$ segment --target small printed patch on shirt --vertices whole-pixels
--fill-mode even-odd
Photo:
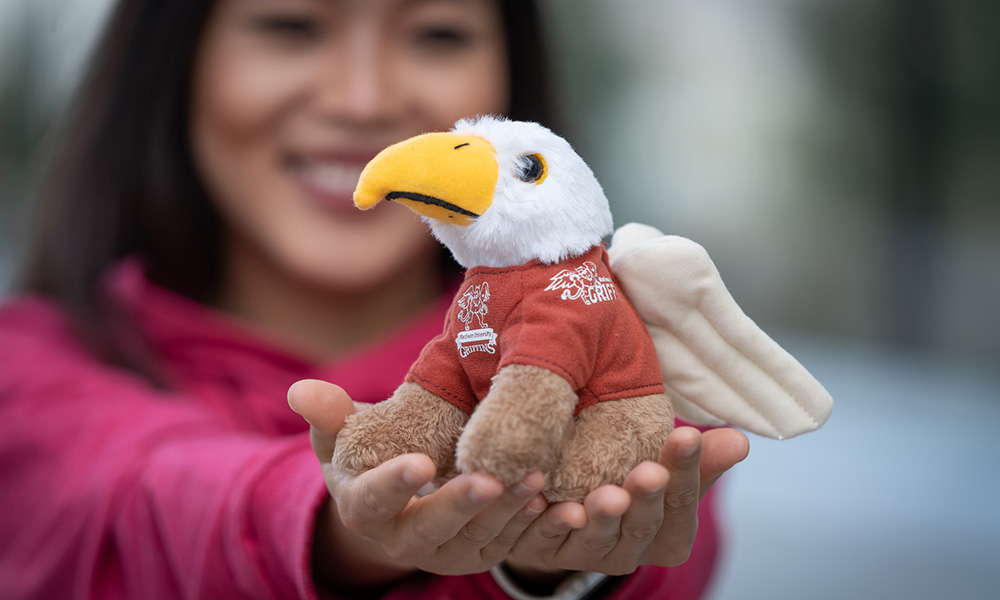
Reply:
[[[457,334],[455,341],[460,357],[464,358],[475,352],[484,352],[490,354],[495,354],[498,335],[488,324],[485,319],[489,311],[487,302],[490,298],[490,294],[488,282],[484,282],[478,285],[472,285],[464,291],[463,295],[458,301],[458,305],[461,309],[458,314],[458,320],[464,324],[465,329]],[[474,321],[480,327],[472,330],[472,325]]]
[[[586,305],[616,300],[618,299],[617,291],[611,278],[599,276],[596,265],[590,261],[586,261],[575,269],[565,269],[550,278],[550,282],[544,291],[557,291],[562,290],[561,299],[566,300],[580,300]]]

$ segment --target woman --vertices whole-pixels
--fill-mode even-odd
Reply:
[[[219,0],[215,3],[123,0],[114,14],[69,119],[46,191],[26,276],[26,293],[0,309],[0,462],[5,484],[0,521],[0,584],[11,598],[232,597],[491,597],[594,585],[617,597],[698,597],[715,558],[714,530],[706,502],[697,542],[698,500],[716,478],[746,455],[746,439],[735,431],[678,429],[664,447],[661,464],[640,464],[623,487],[602,487],[580,504],[544,505],[539,472],[507,490],[486,474],[463,474],[429,496],[413,499],[435,469],[426,456],[404,455],[354,479],[328,465],[337,431],[356,401],[371,403],[388,397],[425,341],[439,331],[454,274],[421,224],[403,208],[383,207],[370,215],[354,210],[349,196],[361,167],[383,146],[424,131],[447,129],[458,117],[501,112],[518,119],[549,120],[535,10],[533,3],[480,0]],[[295,381],[287,397],[309,427],[280,400]],[[589,571],[620,576],[607,578],[570,571]]]

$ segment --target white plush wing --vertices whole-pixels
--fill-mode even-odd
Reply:
[[[727,423],[767,437],[784,439],[819,428],[832,411],[832,397],[804,367],[746,316],[727,290],[713,262],[701,246],[685,238],[665,235],[651,227],[632,223],[616,231],[609,250],[613,270],[623,290],[645,322],[655,344],[667,389],[673,398],[678,417],[692,424],[718,425]]]

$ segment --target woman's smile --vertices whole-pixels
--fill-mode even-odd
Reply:
[[[289,158],[286,165],[291,176],[307,197],[320,209],[342,213],[362,215],[353,203],[353,192],[367,160],[337,158],[330,155],[312,154],[310,155],[296,155]]]

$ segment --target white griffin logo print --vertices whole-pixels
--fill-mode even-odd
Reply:
[[[485,323],[485,317],[488,313],[487,301],[491,298],[488,283],[484,282],[469,287],[458,301],[458,305],[461,309],[456,318],[465,325],[465,331],[459,332],[455,340],[459,354],[463,358],[474,352],[485,352],[493,355],[496,351],[497,334]],[[477,320],[480,327],[479,329],[469,330],[473,319]]]
[[[566,300],[582,300],[586,305],[613,300],[617,300],[617,292],[611,278],[598,275],[597,267],[592,261],[586,261],[574,270],[565,269],[550,278],[550,282],[544,291],[562,290],[561,299]]]
[[[484,316],[489,312],[486,303],[490,298],[489,286],[487,282],[483,282],[481,285],[469,287],[458,301],[458,305],[462,309],[458,315],[459,320],[465,324],[465,328],[468,332],[473,317],[476,317],[481,328],[488,327],[484,320]]]

